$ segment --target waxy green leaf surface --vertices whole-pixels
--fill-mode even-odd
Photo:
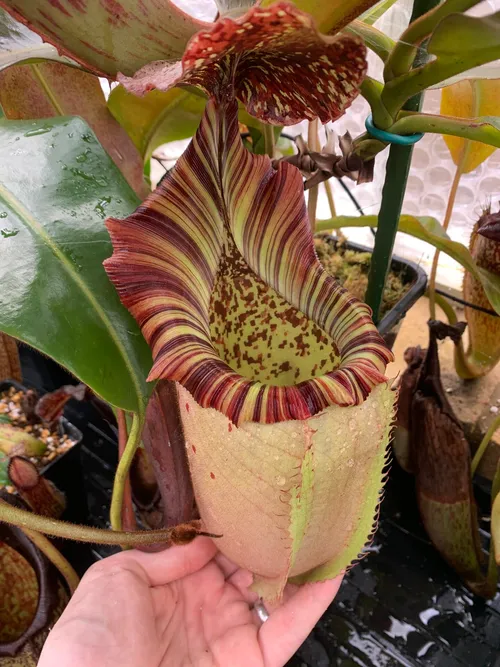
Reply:
[[[100,142],[140,198],[146,197],[149,190],[146,185],[143,175],[143,160],[128,135],[106,107],[106,101],[98,78],[91,74],[71,68],[59,63],[46,62],[14,66],[0,73],[0,103],[7,119],[24,120],[47,118],[64,115],[79,115],[92,127]]]
[[[59,362],[110,403],[130,411],[141,410],[148,394],[145,378],[151,363],[150,353],[135,323],[120,303],[102,268],[102,260],[110,254],[110,241],[103,222],[107,214],[123,215],[134,209],[139,201],[87,125],[78,118],[55,118],[41,121],[0,121],[0,284],[0,330],[28,343]]]

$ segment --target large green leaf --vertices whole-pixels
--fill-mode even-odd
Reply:
[[[399,109],[406,99],[419,92],[473,68],[500,59],[500,11],[489,16],[475,17],[457,13],[448,15],[438,24],[429,41],[427,48],[428,52],[435,57],[431,62],[387,82],[382,98],[388,109]]]
[[[68,67],[60,63],[47,62],[13,66],[0,73],[0,102],[7,118],[15,120],[25,120],[45,118],[62,115],[79,115],[90,125],[103,146],[140,198],[145,198],[149,192],[143,176],[143,163],[141,157],[126,132],[114,118],[106,107],[106,101],[98,78],[92,74]]]
[[[39,36],[24,25],[15,20],[4,10],[0,8],[0,71],[5,68],[17,63],[24,62],[36,62],[42,60],[50,60],[78,66],[76,62],[65,56],[59,54],[57,49],[52,45],[44,42]]]
[[[437,220],[431,217],[416,217],[409,215],[401,215],[399,222],[398,231],[409,234],[432,245],[439,250],[450,256],[478,279],[482,284],[493,308],[500,314],[500,277],[476,265],[467,247],[461,243],[451,240]],[[336,229],[347,227],[378,227],[378,216],[363,216],[357,217],[339,216],[333,219],[318,221],[317,226],[317,231]]]
[[[152,61],[181,58],[188,40],[199,30],[207,25],[184,13],[170,0],[140,2],[134,0],[43,0],[2,0],[2,5],[17,18],[24,20],[31,28],[97,74],[115,76],[119,71],[125,74],[132,74],[144,65]]]
[[[63,117],[39,121],[0,121],[0,329],[40,350],[63,365],[110,403],[127,410],[140,411],[148,393],[145,377],[151,365],[151,355],[135,323],[120,303],[104,272],[102,262],[112,251],[104,223],[106,215],[123,215],[134,209],[139,201],[89,128],[81,119]]]

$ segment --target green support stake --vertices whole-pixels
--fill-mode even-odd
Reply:
[[[391,262],[394,244],[399,222],[413,150],[413,146],[405,146],[392,144],[390,148],[379,216],[379,220],[371,263],[365,302],[372,308],[374,322],[378,323],[383,294]],[[411,18],[411,22],[440,3],[439,0],[415,0]],[[412,111],[420,111],[422,96],[420,94],[407,101],[403,108]],[[415,60],[414,66],[422,65],[426,58],[425,52],[420,51]]]

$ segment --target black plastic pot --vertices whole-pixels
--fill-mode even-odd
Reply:
[[[66,495],[67,506],[62,518],[72,522],[81,523],[87,517],[87,510],[81,465],[80,452],[82,437],[82,432],[64,417],[61,417],[59,425],[61,434],[66,434],[77,443],[73,447],[56,458],[41,469],[41,473],[44,477],[52,482]],[[27,391],[27,387],[15,381],[7,380],[0,382],[0,393],[13,387],[17,390]]]
[[[410,285],[409,290],[391,310],[387,312],[379,323],[377,328],[388,346],[392,348],[402,321],[408,311],[425,292],[427,285],[427,275],[423,268],[413,262],[393,255],[391,265],[391,269],[401,275],[403,282]],[[368,253],[372,253],[372,249],[352,242],[347,242],[346,247],[351,250],[358,252]],[[323,239],[334,244],[336,246],[338,242],[337,237],[330,235],[320,235]]]

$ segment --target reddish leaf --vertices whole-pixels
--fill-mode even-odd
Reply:
[[[63,52],[84,65],[96,74],[114,77],[119,70],[130,75],[145,64],[160,58],[180,58],[189,38],[207,25],[184,13],[170,0],[153,1],[133,0],[1,0],[0,4],[16,18],[28,25],[47,41],[55,45]]]
[[[0,331],[0,381],[11,379],[21,382],[22,378],[20,363],[16,340]]]
[[[55,391],[43,395],[36,404],[35,409],[35,413],[41,420],[51,424],[55,422],[62,416],[65,406],[70,399],[74,399],[81,401],[85,399],[87,388],[83,383],[78,385],[66,385]]]
[[[227,89],[243,102],[251,115],[269,123],[288,125],[318,117],[324,122],[337,119],[352,102],[366,73],[365,46],[357,37],[345,35],[331,36],[322,35],[317,31],[313,19],[286,2],[279,2],[268,8],[255,7],[236,20],[220,19],[209,29],[200,31],[189,43],[181,64],[164,61],[148,64],[131,78],[118,77],[130,92],[140,95],[154,89],[165,91],[175,85],[192,85],[200,87],[209,95],[223,95]]]
[[[400,380],[396,417],[396,427],[394,433],[393,449],[397,460],[400,466],[408,473],[414,472],[410,448],[411,414],[412,406],[422,363],[425,358],[425,351],[419,347],[407,349],[404,354],[404,359],[408,365]]]
[[[103,146],[140,198],[146,197],[149,191],[143,178],[143,161],[129,136],[107,109],[104,95],[97,78],[90,74],[56,63],[41,63],[37,64],[13,66],[0,73],[0,103],[8,119],[34,119],[65,115],[77,115],[83,117],[93,129]],[[86,157],[84,151],[80,157],[83,168]]]

